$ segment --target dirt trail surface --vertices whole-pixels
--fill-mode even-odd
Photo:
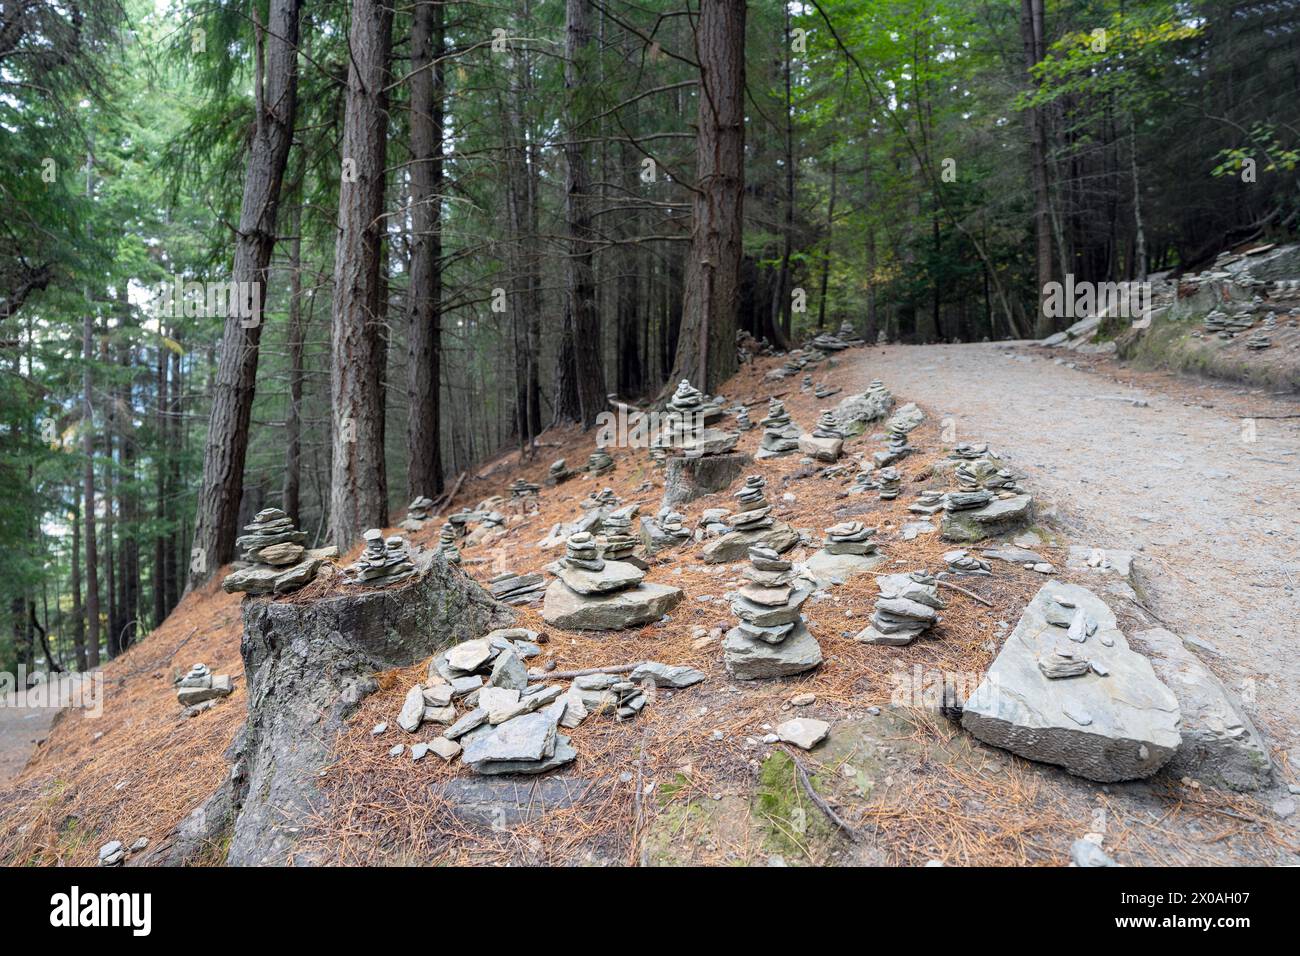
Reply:
[[[26,693],[16,692],[0,696],[0,785],[7,784],[21,772],[39,741],[45,738],[59,709],[48,705],[51,688],[35,692],[30,696]]]
[[[1039,503],[1056,509],[1055,521],[1076,543],[1138,551],[1136,566],[1151,609],[1176,633],[1199,642],[1195,651],[1237,691],[1277,751],[1291,751],[1290,768],[1300,768],[1300,657],[1300,537],[1296,533],[1300,500],[1300,403],[1259,391],[1129,370],[1107,359],[1029,347],[977,345],[872,348],[852,357],[862,365],[862,384],[875,377],[949,422],[953,441],[986,441],[1025,471]]]

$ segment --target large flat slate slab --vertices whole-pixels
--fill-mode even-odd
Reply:
[[[557,627],[581,630],[619,630],[642,625],[657,620],[678,604],[683,596],[682,589],[661,584],[643,582],[638,586],[614,593],[595,595],[580,595],[571,590],[562,580],[557,579],[547,587],[541,616],[548,624]]]
[[[983,508],[944,513],[940,528],[941,536],[946,540],[956,542],[973,542],[1025,526],[1033,519],[1033,499],[1027,493],[1004,499],[996,499]]]
[[[1179,702],[1173,692],[1158,678],[1149,661],[1131,648],[1107,605],[1087,588],[1053,581],[1038,591],[978,687],[965,704],[961,725],[977,738],[1031,760],[1059,765],[1079,776],[1105,783],[1151,776],[1172,759],[1181,743]],[[1106,676],[1091,672],[1071,678],[1049,680],[1038,667],[1038,656],[1060,645],[1099,664]],[[1060,596],[1095,620],[1097,629],[1080,644],[1069,640],[1066,629],[1048,623],[1047,616],[1055,596]]]

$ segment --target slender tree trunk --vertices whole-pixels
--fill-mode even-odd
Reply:
[[[826,245],[822,263],[822,269],[819,294],[817,329],[822,330],[825,326],[827,299],[831,258],[837,183],[837,158],[833,157],[831,165],[830,186],[828,201],[826,224]]]
[[[302,401],[304,378],[304,342],[305,336],[302,301],[302,264],[301,249],[302,203],[300,198],[294,207],[290,224],[292,234],[289,251],[290,282],[289,323],[287,335],[287,346],[289,365],[289,402],[286,417],[286,430],[285,469],[282,499],[283,511],[296,522],[301,522],[301,468]]]
[[[691,246],[686,265],[681,326],[670,384],[686,378],[705,391],[711,391],[736,370],[735,338],[739,306],[744,187],[744,64],[746,6],[744,0],[701,0],[696,35],[696,52],[701,71],[697,143],[698,162],[693,207]]]
[[[383,443],[383,394],[380,376],[384,364],[381,301],[381,279],[387,112],[386,88],[392,40],[393,7],[378,0],[354,0],[349,40],[351,51],[341,153],[345,168],[340,187],[331,341],[332,445],[330,540],[342,551],[347,551],[365,529],[387,526],[387,503],[381,491],[386,485]]]
[[[72,593],[72,635],[77,671],[85,671],[87,667],[84,608],[82,604],[80,540],[81,518],[81,510],[74,501],[72,516],[72,548],[70,558],[70,586]]]
[[[412,34],[410,111],[412,228],[408,334],[408,419],[407,442],[409,497],[438,495],[443,489],[441,446],[441,346],[442,250],[441,227],[445,77],[442,62],[445,39],[443,2],[422,2],[416,7]]]
[[[231,280],[240,288],[252,288],[252,316],[230,315],[226,319],[212,401],[192,549],[199,559],[190,561],[190,585],[201,583],[234,556],[262,327],[262,309],[265,301],[281,187],[296,117],[297,49],[301,0],[270,0],[269,21],[265,29],[255,19],[255,124],[249,148]]]
[[[1054,331],[1054,321],[1045,311],[1048,284],[1052,281],[1052,236],[1049,205],[1046,140],[1044,118],[1039,108],[1026,109],[1027,129],[1030,145],[1031,178],[1034,197],[1038,299],[1035,335],[1041,339]],[[1031,89],[1036,89],[1038,84],[1031,71],[1044,56],[1044,25],[1042,0],[1022,0],[1020,22],[1026,69],[1026,79]]]
[[[1128,116],[1129,127],[1130,165],[1132,182],[1135,235],[1134,248],[1134,277],[1137,282],[1147,282],[1147,263],[1146,240],[1142,211],[1135,119],[1131,109]]]
[[[795,181],[792,92],[791,87],[791,45],[790,6],[787,2],[784,6],[784,49],[783,66],[784,88],[784,144],[785,202],[782,253],[775,299],[773,326],[777,325],[776,316],[779,309],[781,331],[788,342],[792,337],[792,312],[790,270],[794,227]]]
[[[100,636],[98,562],[95,511],[96,506],[94,461],[95,445],[93,412],[94,314],[88,307],[83,323],[83,357],[85,365],[83,375],[83,453],[85,457],[83,489],[83,509],[85,516],[86,604],[87,625],[88,667],[92,669],[99,666],[99,640]]]
[[[589,0],[566,0],[566,55],[565,72],[567,141],[564,149],[566,160],[566,219],[569,244],[566,277],[573,362],[565,372],[575,377],[574,387],[578,400],[578,421],[585,429],[594,425],[597,415],[608,407],[602,358],[601,326],[596,299],[596,285],[593,266],[595,234],[592,224],[588,150],[582,142],[585,133],[580,127],[579,90],[584,87],[583,71],[590,57],[591,35],[588,22]]]

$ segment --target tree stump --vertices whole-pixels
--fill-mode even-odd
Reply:
[[[692,500],[727,489],[753,461],[750,455],[742,452],[697,457],[673,456],[666,460],[665,489],[662,505],[667,508],[675,508]]]

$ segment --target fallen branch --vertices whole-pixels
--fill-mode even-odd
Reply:
[[[451,489],[438,497],[430,510],[437,511],[452,501],[462,485],[468,473],[467,471],[463,471],[457,479]]]
[[[936,584],[949,588],[967,596],[976,601],[988,607],[995,607],[992,602],[969,590],[952,583],[945,580],[939,579]]]
[[[530,677],[535,677],[539,679],[570,679],[583,676],[602,674],[612,674],[629,673],[645,662],[638,662],[633,664],[615,665],[575,670],[546,672],[539,669],[533,669],[528,672]]]
[[[860,835],[841,818],[834,811],[821,795],[817,793],[813,787],[806,771],[789,746],[783,748],[794,764],[799,781],[811,801],[828,819],[836,827],[843,832],[851,842],[858,843],[861,839]]]

